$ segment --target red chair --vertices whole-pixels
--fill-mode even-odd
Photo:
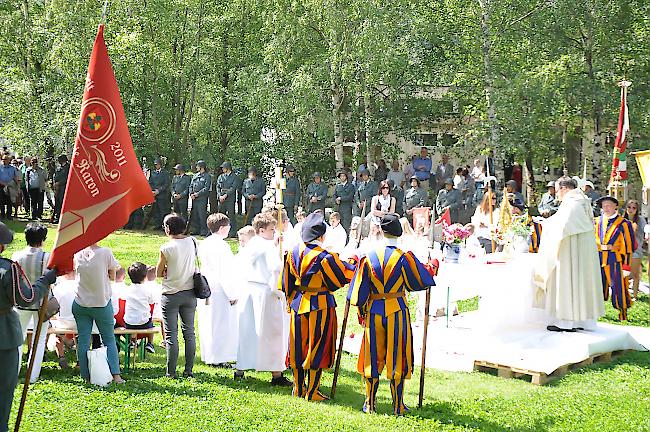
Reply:
[[[116,321],[116,326],[125,328],[126,324],[124,320],[125,310],[126,300],[124,299],[118,299],[118,310],[114,317]]]

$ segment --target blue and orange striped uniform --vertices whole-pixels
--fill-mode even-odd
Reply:
[[[636,247],[636,241],[632,223],[619,215],[613,218],[608,218],[602,215],[595,219],[595,233],[599,251],[604,299],[608,301],[611,289],[612,306],[619,311],[619,320],[627,320],[627,310],[631,305],[631,300],[628,288],[630,282],[623,272],[623,266],[629,266],[632,254]],[[601,250],[602,245],[612,245],[612,250]]]
[[[308,243],[298,245],[286,256],[280,280],[280,289],[285,293],[291,315],[288,366],[292,368],[294,376],[294,395],[311,400],[323,400],[327,398],[319,392],[322,369],[333,367],[336,344],[337,330],[336,301],[331,293],[348,284],[354,272],[354,265],[343,261],[336,254],[328,252],[318,245]],[[305,371],[309,372],[308,385],[305,389]]]
[[[393,399],[393,410],[396,415],[402,415],[407,409],[403,401],[404,382],[411,377],[413,366],[413,347],[410,315],[405,295],[407,291],[419,291],[435,285],[433,278],[418,259],[410,252],[405,253],[395,246],[387,246],[370,252],[360,263],[351,281],[348,293],[350,304],[358,307],[360,316],[364,323],[364,334],[358,362],[358,371],[364,378],[366,390],[364,412],[374,412],[376,395],[380,376],[385,366],[387,378],[391,380],[391,391]]]
[[[531,227],[531,232],[529,244],[529,253],[538,253],[541,239],[542,231],[542,225],[531,218],[529,222],[529,226]]]

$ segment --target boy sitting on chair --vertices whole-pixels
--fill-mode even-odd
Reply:
[[[149,329],[153,328],[152,313],[152,308],[155,302],[155,299],[151,291],[147,286],[143,284],[147,275],[147,266],[140,262],[135,262],[128,267],[128,274],[132,284],[126,288],[124,297],[125,299],[125,306],[124,321],[127,329]],[[146,347],[147,351],[151,353],[155,352],[153,344],[153,334],[147,335],[148,341]]]

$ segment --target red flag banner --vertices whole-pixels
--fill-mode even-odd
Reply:
[[[436,225],[442,225],[443,227],[450,226],[451,224],[450,211],[448,207],[443,213],[435,222]]]
[[[103,36],[104,24],[98,30],[90,60],[81,107],[81,112],[62,209],[58,230],[48,267],[56,267],[62,272],[72,270],[72,258],[75,253],[105,237],[126,224],[131,213],[136,209],[155,200],[135,154],[117,84]]]
[[[632,83],[628,81],[623,81],[620,83],[621,89],[621,104],[616,138],[614,143],[612,169],[610,179],[610,183],[617,180],[627,180],[628,176],[626,162],[626,155],[627,139],[630,129],[627,102],[627,89]]]

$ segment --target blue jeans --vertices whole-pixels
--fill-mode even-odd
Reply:
[[[103,343],[107,348],[107,358],[110,371],[114,375],[120,374],[120,368],[116,342],[114,332],[114,313],[110,299],[108,303],[105,307],[85,307],[78,305],[76,301],[73,302],[72,311],[77,324],[78,337],[77,342],[77,353],[81,376],[83,379],[89,379],[90,375],[88,367],[88,362],[87,353],[90,347],[91,335],[93,324],[95,322],[101,336]]]

